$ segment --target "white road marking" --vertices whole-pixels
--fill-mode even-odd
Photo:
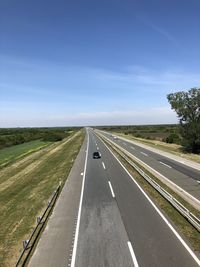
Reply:
[[[164,179],[175,187],[181,192],[185,192],[183,193],[186,194],[189,198],[193,199],[196,203],[200,204],[200,200],[199,200],[190,194],[182,188],[175,183],[173,182],[165,176],[159,172],[157,171],[149,165],[147,164],[143,161],[133,155],[126,150],[127,153],[131,156],[137,159],[139,163],[141,163],[145,166],[152,170],[152,171],[156,173]]]
[[[197,182],[198,183],[200,184],[200,181],[198,179]]]
[[[115,198],[115,195],[110,181],[108,181],[109,186],[111,191],[112,197]]]
[[[145,156],[147,156],[149,155],[143,152],[139,152]]]
[[[106,169],[105,166],[104,162],[102,162],[103,168]]]
[[[159,161],[161,164],[169,168],[173,168],[171,166],[166,164],[161,161]]]
[[[97,147],[97,150],[99,150],[99,147]]]
[[[135,148],[131,146],[131,149],[135,150]]]
[[[73,252],[72,256],[71,267],[74,267],[75,265],[76,255],[77,249],[78,239],[80,224],[81,213],[82,207],[83,197],[85,181],[86,172],[88,156],[89,144],[89,135],[87,132],[88,136],[87,146],[86,155],[84,170],[82,185],[81,194],[80,198],[78,214],[76,230],[74,242]]]
[[[152,170],[164,179],[175,187],[181,192],[182,192],[188,196],[189,198],[193,199],[196,203],[200,204],[200,200],[199,200],[190,194],[182,188],[175,183],[173,182],[165,176],[151,167],[151,166],[145,163],[141,160],[130,153],[126,150],[127,153],[131,156],[137,158],[137,160],[145,166],[151,169]],[[102,140],[101,139],[102,144],[103,142],[105,146],[109,149]]]
[[[139,267],[135,254],[131,243],[130,241],[127,242],[130,252],[134,265],[134,267]]]
[[[119,160],[113,153],[107,145],[102,141],[107,148],[113,156],[119,163],[121,166],[126,172],[133,181],[144,195],[156,211],[167,225],[177,238],[185,248],[197,264],[200,266],[200,260],[181,237],[162,213],[148,196],[145,192],[137,182],[132,176],[129,172],[122,164]]]

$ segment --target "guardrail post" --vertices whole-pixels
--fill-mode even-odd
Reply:
[[[48,201],[48,207],[52,206],[51,205],[51,201]]]
[[[39,215],[36,220],[38,225],[39,224],[41,223],[41,217]]]
[[[25,251],[28,247],[27,246],[29,242],[29,240],[23,240],[23,247]]]

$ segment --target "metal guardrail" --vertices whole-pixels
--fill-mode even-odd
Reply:
[[[25,266],[25,265],[30,254],[39,235],[44,225],[45,224],[49,214],[53,207],[57,198],[61,187],[61,182],[58,187],[57,187],[48,203],[47,207],[46,208],[41,217],[37,217],[37,224],[28,240],[24,240],[23,243],[23,250],[20,255],[16,264],[15,267],[21,266]]]
[[[121,157],[125,159],[144,179],[154,188],[169,202],[173,205],[176,209],[177,210],[200,232],[200,219],[197,217],[192,213],[183,205],[175,198],[163,188],[140,168],[139,168],[137,164],[130,160],[131,159],[124,154],[126,153],[121,151],[119,146],[117,146],[112,142],[108,139],[106,137],[106,141],[110,143],[113,148],[119,153]],[[105,138],[104,135],[103,138]]]

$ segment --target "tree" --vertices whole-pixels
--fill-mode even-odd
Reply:
[[[172,109],[175,110],[178,116],[180,124],[180,133],[183,139],[182,140],[183,145],[187,150],[192,152],[195,153],[200,153],[200,88],[193,88],[186,92],[182,91],[174,93],[168,94],[167,97]]]

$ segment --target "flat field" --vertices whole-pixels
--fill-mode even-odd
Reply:
[[[110,131],[118,133],[122,133],[126,135],[130,135],[135,137],[140,138],[152,140],[162,141],[166,140],[166,139],[170,134],[174,134],[178,135],[178,125],[174,124],[170,125],[143,125],[117,126],[111,126],[99,127],[99,129]]]
[[[34,140],[36,141],[32,141],[17,145],[1,149],[0,150],[0,167],[5,165],[28,154],[36,151],[50,144],[50,142],[47,142],[39,140]]]
[[[22,241],[28,238],[36,224],[36,217],[40,215],[45,208],[50,197],[61,180],[63,185],[67,178],[74,161],[79,151],[85,135],[83,130],[71,133],[66,139],[59,142],[54,143],[44,148],[21,159],[10,165],[5,167],[0,170],[0,216],[1,220],[0,233],[0,266],[5,267],[10,266],[14,266],[20,253],[22,250]]]

